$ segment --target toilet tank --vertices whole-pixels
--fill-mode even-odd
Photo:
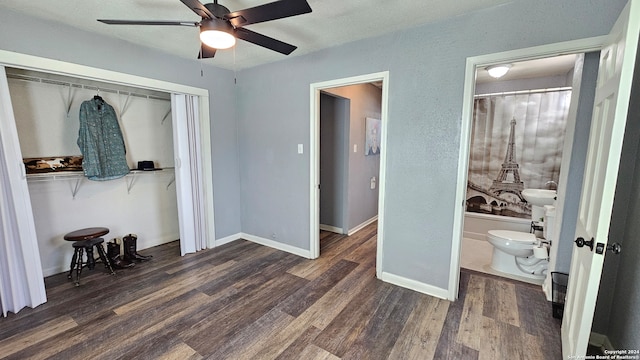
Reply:
[[[556,213],[555,206],[551,205],[545,205],[544,208],[545,213],[544,214],[544,219],[543,236],[545,240],[552,241],[551,236],[552,238],[553,231],[555,224],[555,215]]]

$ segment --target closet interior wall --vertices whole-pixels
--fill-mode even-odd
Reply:
[[[82,102],[98,94],[115,109],[125,141],[127,161],[131,169],[136,169],[138,161],[151,160],[160,171],[133,172],[123,178],[107,181],[93,181],[86,179],[80,174],[52,173],[27,176],[44,277],[68,270],[72,254],[71,244],[63,239],[64,234],[85,227],[108,227],[110,231],[105,241],[132,233],[138,234],[138,249],[143,249],[179,239],[178,211],[176,200],[170,94],[75,78],[17,69],[6,69],[21,149],[24,158],[56,157],[81,155],[77,142],[79,126],[79,109]]]

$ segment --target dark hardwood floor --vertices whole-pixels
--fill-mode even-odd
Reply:
[[[116,276],[109,276],[99,264],[93,271],[85,271],[79,288],[61,274],[46,278],[48,302],[34,309],[25,309],[0,320],[0,358],[17,359],[382,359],[561,359],[560,322],[551,316],[551,305],[537,286],[463,270],[461,274],[459,300],[453,303],[382,282],[375,278],[376,223],[349,237],[328,233],[321,233],[322,257],[317,260],[309,260],[243,240],[183,257],[179,257],[179,243],[175,242],[142,251],[155,257],[149,262],[137,264],[133,269],[118,270]]]

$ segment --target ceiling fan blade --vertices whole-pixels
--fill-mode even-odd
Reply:
[[[159,25],[182,26],[186,26],[195,27],[199,25],[199,22],[179,21],[157,21],[135,20],[117,20],[101,19],[96,20],[105,24],[114,25]]]
[[[283,54],[288,55],[296,49],[298,48],[295,46],[249,30],[244,28],[236,28],[235,33],[236,37],[249,42],[269,49]]]
[[[180,1],[184,4],[197,14],[203,18],[212,19],[214,18],[214,16],[202,3],[197,0],[182,0]]]
[[[234,27],[238,27],[272,20],[294,16],[311,12],[312,10],[306,0],[281,0],[250,8],[233,12],[226,15],[224,17],[229,20]]]
[[[216,49],[207,46],[202,43],[201,44],[201,49],[198,55],[198,59],[214,58],[212,57],[214,57],[216,53]]]

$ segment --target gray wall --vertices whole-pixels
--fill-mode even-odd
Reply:
[[[325,90],[329,92],[347,98],[351,100],[350,115],[350,124],[348,153],[349,159],[348,169],[349,173],[348,180],[348,230],[353,229],[378,215],[380,155],[373,155],[365,156],[365,117],[381,119],[381,100],[382,94],[381,89],[371,84],[352,85]],[[377,180],[375,189],[369,188],[372,176]],[[353,152],[353,145],[356,145],[357,152]]]
[[[244,232],[265,237],[277,230],[281,235],[276,241],[309,250],[309,157],[296,154],[296,143],[309,144],[309,84],[317,82],[389,70],[389,111],[385,205],[385,220],[382,271],[441,288],[448,288],[453,228],[453,215],[459,205],[455,201],[465,63],[466,57],[607,34],[626,2],[622,0],[590,2],[587,6],[582,0],[550,0],[536,1],[518,0],[500,6],[376,38],[359,41],[310,54],[239,71],[237,89],[242,191],[242,226]]]
[[[168,54],[137,46],[124,41],[111,39],[77,29],[27,17],[2,8],[0,15],[0,49],[48,58],[146,77],[208,89],[210,93],[214,197],[216,234],[219,238],[240,232],[239,179],[237,132],[235,121],[233,83],[233,72],[216,68],[197,61],[179,58]]]
[[[321,225],[326,225],[342,229],[343,233],[347,233],[346,213],[349,170],[348,152],[349,120],[350,100],[322,93],[320,99],[320,175],[319,220]]]
[[[617,242],[622,244],[622,254],[614,255],[608,252],[606,254],[592,331],[607,335],[616,349],[640,349],[640,311],[640,263],[637,256],[640,252],[640,224],[637,220],[640,216],[640,159],[638,155],[640,132],[640,74],[638,70],[640,65],[640,56],[637,56],[629,111],[615,196],[611,225],[609,233],[609,243]]]
[[[599,62],[599,51],[585,54],[582,69],[582,78],[575,81],[573,93],[579,95],[571,158],[566,190],[564,195],[565,202],[559,239],[557,243],[557,254],[555,267],[552,271],[568,273],[570,268],[573,248],[573,242],[575,238],[575,229],[577,218],[588,145],[591,121],[592,116]]]

